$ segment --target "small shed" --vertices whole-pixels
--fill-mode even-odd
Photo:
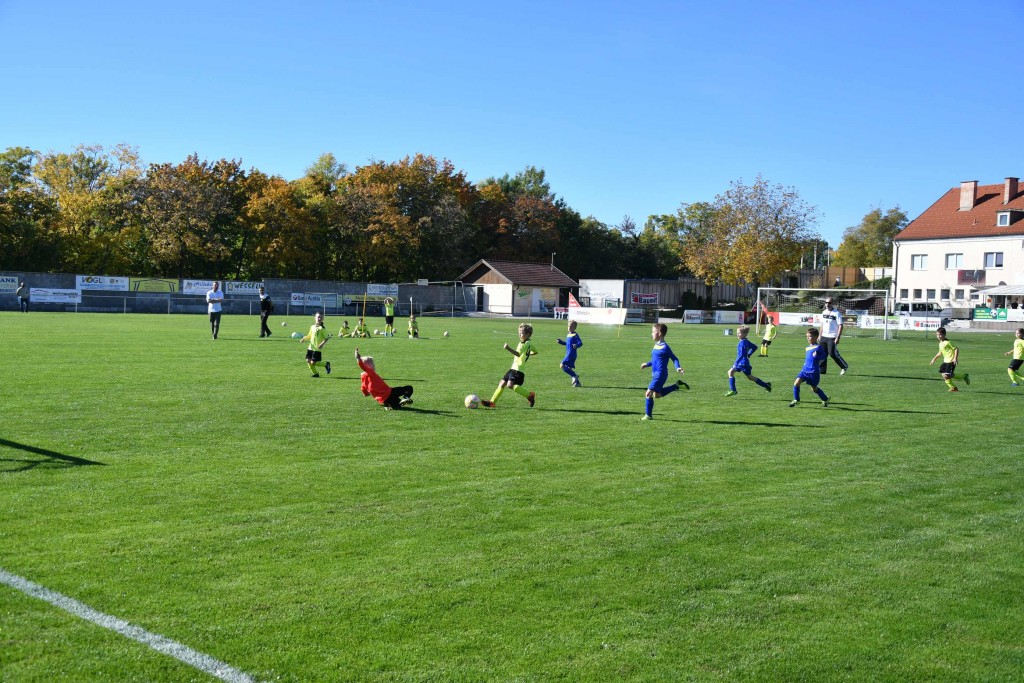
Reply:
[[[518,316],[541,315],[553,315],[556,307],[567,306],[569,293],[578,291],[579,284],[552,264],[489,260],[482,259],[464,272],[459,278],[466,287],[477,287],[476,310],[491,313]]]

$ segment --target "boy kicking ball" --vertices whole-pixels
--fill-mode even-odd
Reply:
[[[515,350],[506,343],[502,347],[516,357],[512,366],[502,379],[490,400],[481,400],[481,405],[490,408],[496,407],[496,403],[506,387],[526,398],[531,408],[535,405],[535,393],[526,391],[522,386],[525,380],[525,376],[521,369],[532,355],[536,355],[530,340],[533,330],[532,326],[524,323],[518,327],[520,341]]]
[[[729,391],[725,394],[728,398],[737,395],[735,376],[737,372],[744,374],[747,378],[771,393],[772,387],[771,383],[763,381],[757,377],[752,375],[752,369],[750,358],[757,349],[757,346],[747,339],[749,332],[749,326],[744,325],[737,328],[737,335],[739,339],[736,358],[733,365],[728,371]]]
[[[828,407],[830,399],[818,386],[820,379],[819,362],[829,354],[825,346],[819,344],[819,331],[815,328],[809,328],[806,333],[806,338],[809,346],[805,348],[805,364],[794,382],[793,391],[793,399],[789,404],[790,408],[800,405],[800,386],[805,382],[810,386],[814,392],[821,400],[822,407]]]
[[[324,325],[322,312],[317,312],[314,317],[314,322],[306,336],[301,338],[300,342],[309,342],[306,353],[306,361],[313,378],[319,378],[320,376],[317,370],[317,366],[324,365],[326,370],[327,374],[331,374],[331,366],[330,362],[322,362],[322,348],[328,342],[329,337]]]

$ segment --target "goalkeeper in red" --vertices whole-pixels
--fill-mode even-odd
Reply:
[[[681,388],[690,389],[689,385],[681,379],[665,387],[665,383],[668,378],[668,367],[670,362],[674,365],[676,372],[681,374],[685,373],[679,360],[664,340],[667,330],[667,325],[660,323],[652,325],[651,336],[655,343],[652,352],[651,361],[641,364],[641,369],[652,367],[652,379],[645,394],[645,413],[641,420],[652,420],[654,400],[661,398]]]
[[[412,404],[413,386],[390,387],[379,375],[375,369],[374,359],[369,356],[360,356],[358,346],[354,352],[357,363],[362,371],[361,378],[361,390],[364,396],[373,396],[376,401],[387,410],[398,409]]]

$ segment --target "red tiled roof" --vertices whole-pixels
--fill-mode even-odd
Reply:
[[[1005,184],[978,186],[974,208],[968,211],[959,211],[961,187],[957,186],[949,190],[894,238],[898,241],[951,238],[985,237],[1024,234],[1024,214],[1016,211],[1024,211],[1024,192],[1020,191],[1007,205],[1003,203]],[[1007,226],[997,226],[997,212],[1015,208],[1011,216],[1011,224]]]
[[[493,271],[512,284],[555,287],[577,287],[578,283],[557,268],[545,263],[527,263],[507,261],[487,260],[481,260],[465,271],[459,279],[471,284],[489,271]]]

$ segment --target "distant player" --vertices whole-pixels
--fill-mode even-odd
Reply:
[[[409,338],[419,338],[418,323],[415,314],[410,314],[408,325],[408,334]]]
[[[412,404],[413,386],[390,387],[379,375],[375,369],[374,359],[369,356],[360,356],[358,347],[355,347],[355,356],[358,365],[362,371],[361,378],[361,390],[364,396],[373,396],[376,401],[387,410],[398,409]]]
[[[220,289],[219,282],[214,281],[211,289],[206,293],[206,300],[208,304],[208,311],[211,328],[212,339],[215,340],[219,337],[219,330],[222,312],[222,303],[224,299],[223,293]]]
[[[819,333],[819,340],[826,350],[826,355],[820,359],[820,374],[826,374],[828,359],[830,356],[841,369],[840,374],[845,375],[848,369],[848,364],[839,353],[838,346],[843,330],[843,313],[834,307],[832,298],[828,296],[825,300],[824,309],[821,315],[821,327]]]
[[[946,336],[948,331],[943,327],[936,329],[936,337],[939,343],[939,350],[930,362],[930,366],[941,356],[943,360],[939,370],[950,392],[958,392],[959,390],[953,383],[952,379],[962,379],[966,385],[970,386],[970,379],[969,374],[964,374],[957,376],[955,372],[959,357],[959,353],[958,348],[951,343]]]
[[[350,336],[357,338],[366,338],[370,336],[364,318],[359,318],[356,327]]]
[[[1011,381],[1011,385],[1015,387],[1019,386],[1024,380],[1019,371],[1024,361],[1024,328],[1018,328],[1016,331],[1016,337],[1012,349],[1003,355],[1012,355],[1008,371]]]
[[[670,362],[674,364],[676,372],[681,374],[685,372],[678,359],[664,340],[667,330],[667,326],[661,323],[657,323],[652,326],[651,335],[655,343],[652,352],[651,361],[641,364],[641,369],[652,367],[652,379],[645,394],[645,413],[641,420],[653,420],[654,399],[659,399],[681,388],[690,389],[689,385],[681,379],[665,387],[665,383],[668,378],[668,367]]]
[[[394,337],[394,321],[395,301],[390,297],[385,297],[383,304],[385,321],[384,336],[389,337]]]
[[[331,366],[330,362],[323,363],[322,358],[322,348],[328,342],[329,338],[323,323],[323,313],[318,311],[314,317],[314,322],[307,335],[301,338],[301,342],[309,342],[306,354],[306,361],[314,379],[320,376],[316,368],[324,364],[327,374],[331,374]]]
[[[811,328],[805,333],[808,345],[805,349],[805,362],[793,385],[793,400],[789,403],[789,407],[795,407],[800,404],[800,387],[802,383],[806,382],[820,399],[822,407],[828,407],[830,399],[819,387],[820,377],[820,365],[822,357],[827,357],[827,350],[824,345],[819,344],[819,333],[817,329]]]
[[[729,390],[725,395],[729,397],[737,395],[735,376],[737,372],[744,374],[747,378],[771,393],[772,387],[771,383],[765,382],[753,375],[750,357],[758,348],[747,338],[749,331],[749,326],[744,325],[737,328],[737,335],[739,339],[736,358],[732,367],[728,370]]]
[[[352,329],[351,329],[347,320],[344,320],[342,325],[338,333],[338,337],[341,338],[349,337],[353,336]]]
[[[506,387],[510,388],[516,393],[526,398],[531,408],[535,405],[535,393],[526,391],[523,386],[525,376],[521,369],[532,355],[536,355],[530,340],[533,330],[531,325],[524,323],[518,327],[520,341],[515,350],[506,343],[502,347],[515,356],[511,369],[504,376],[490,400],[481,400],[481,405],[490,408],[494,408],[498,399]]]
[[[770,317],[768,317],[767,322],[762,339],[760,350],[760,356],[764,357],[768,357],[768,348],[771,344],[777,334],[778,329]]]
[[[557,341],[560,345],[566,346],[566,352],[561,364],[561,369],[571,377],[571,383],[573,387],[581,387],[579,376],[575,371],[575,364],[577,356],[577,351],[583,344],[580,336],[576,333],[577,325],[576,321],[568,321],[566,340],[563,341],[560,337]]]

